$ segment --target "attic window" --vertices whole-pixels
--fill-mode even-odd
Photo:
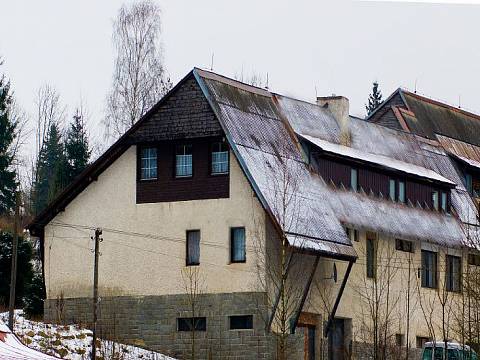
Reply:
[[[433,207],[435,210],[439,210],[439,195],[438,191],[433,191],[432,194],[432,199]]]
[[[407,202],[406,201],[405,183],[404,181],[398,181],[398,202],[403,203]]]
[[[229,158],[228,147],[226,143],[222,142],[217,142],[212,145],[211,162],[211,167],[212,165],[211,172],[213,174],[227,174],[229,171]]]
[[[151,180],[157,178],[157,149],[154,147],[146,147],[141,149],[141,154],[140,177],[141,180]]]

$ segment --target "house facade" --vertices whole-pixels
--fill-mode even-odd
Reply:
[[[40,237],[46,290],[45,319],[52,321],[91,323],[93,273],[92,236],[96,228],[102,229],[99,266],[100,334],[183,358],[195,352],[198,358],[241,359],[276,358],[286,344],[290,359],[346,359],[353,353],[359,358],[371,356],[371,345],[383,351],[419,347],[429,338],[443,336],[445,302],[456,304],[461,295],[461,275],[472,257],[464,225],[476,222],[475,204],[453,158],[438,141],[390,126],[354,118],[348,115],[348,100],[341,97],[319,98],[316,105],[297,100],[195,68],[29,225],[32,235]]]

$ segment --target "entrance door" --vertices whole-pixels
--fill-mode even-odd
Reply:
[[[343,319],[334,319],[329,334],[328,343],[329,341],[329,360],[345,360],[345,325]]]
[[[304,360],[315,360],[315,340],[316,330],[315,326],[309,325],[300,325],[299,328],[303,329],[304,337]]]

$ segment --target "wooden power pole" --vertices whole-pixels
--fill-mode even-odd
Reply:
[[[9,321],[8,325],[11,331],[14,332],[14,319],[15,297],[15,291],[17,275],[17,263],[18,241],[19,214],[20,202],[20,193],[18,190],[16,193],[16,201],[15,208],[14,225],[13,238],[12,251],[11,274],[10,286],[9,309]]]
[[[102,231],[99,227],[95,231],[95,235],[94,239],[95,243],[94,254],[94,272],[93,295],[93,328],[91,360],[96,360],[96,351],[97,329],[97,321],[98,299],[99,301],[98,292],[98,276],[99,254],[99,245],[102,240],[100,237],[102,235]]]

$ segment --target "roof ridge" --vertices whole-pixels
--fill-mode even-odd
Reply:
[[[402,92],[403,92],[414,97],[415,97],[420,100],[425,101],[434,105],[437,105],[441,107],[446,108],[453,111],[458,112],[463,114],[474,118],[478,120],[480,120],[480,115],[475,113],[472,111],[463,109],[450,104],[442,100],[437,100],[433,98],[426,95],[422,95],[404,88],[400,88]]]

